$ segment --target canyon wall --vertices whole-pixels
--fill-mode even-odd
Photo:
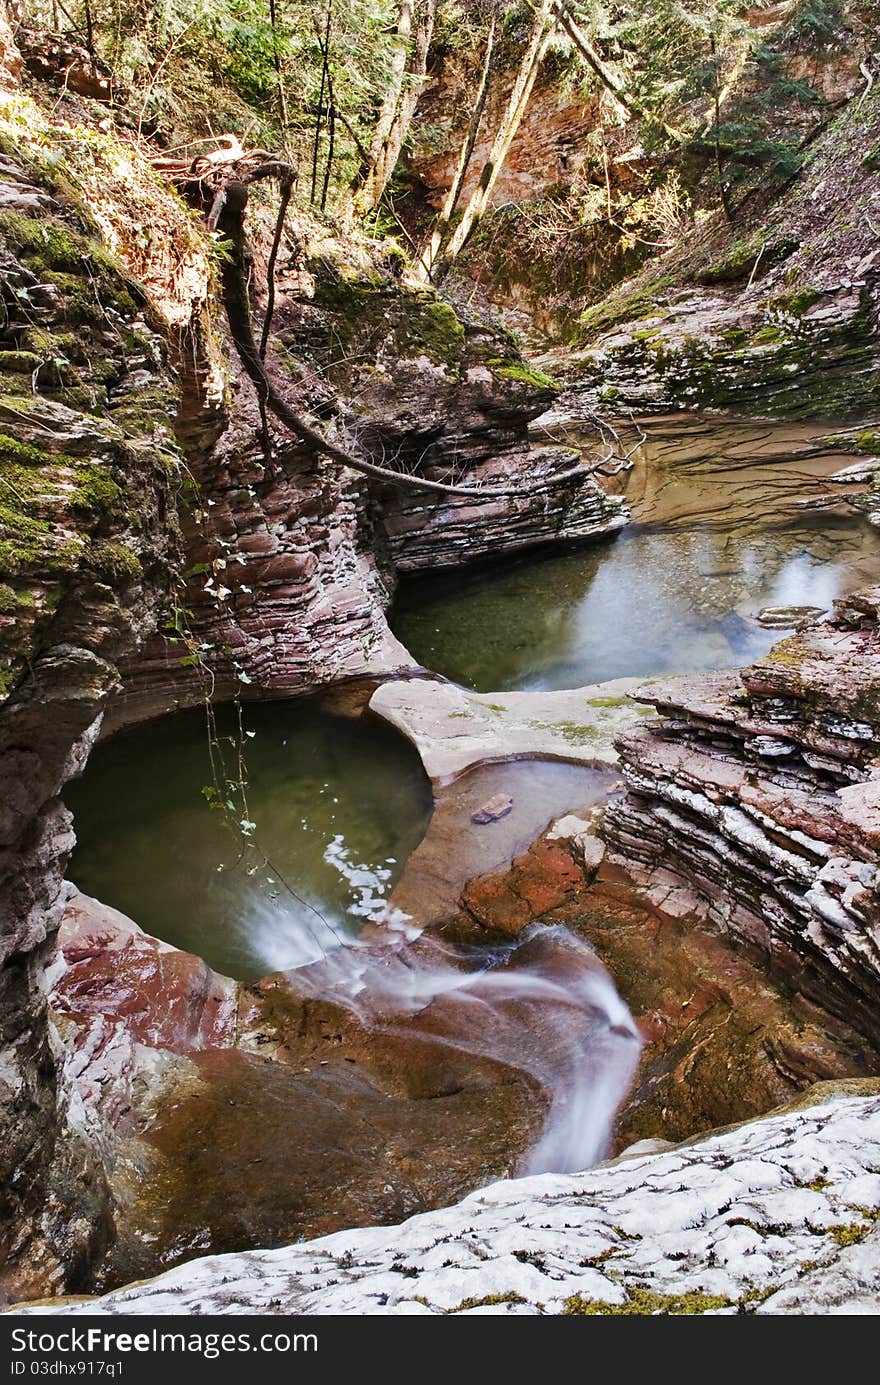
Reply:
[[[177,396],[161,340],[142,293],[115,267],[84,218],[69,211],[14,158],[0,156],[0,261],[5,309],[0,367],[0,635],[0,1016],[4,1056],[0,1081],[0,1184],[3,1190],[2,1290],[12,1294],[24,1283],[45,1288],[78,1283],[108,1231],[100,1167],[69,1116],[62,1058],[46,1017],[45,974],[67,893],[63,875],[73,842],[71,819],[59,796],[65,782],[81,768],[99,729],[107,699],[119,683],[118,662],[150,630],[179,556],[171,473],[177,456],[170,431]],[[141,408],[145,392],[151,402],[148,417]]]
[[[335,241],[301,221],[279,261],[271,350],[266,361],[280,391],[304,413],[323,418],[334,436],[380,464],[449,484],[510,489],[503,498],[437,494],[369,479],[316,455],[312,447],[273,430],[268,450],[255,390],[232,356],[228,418],[219,438],[203,403],[198,375],[187,381],[179,429],[195,489],[181,513],[187,564],[180,608],[185,608],[186,646],[176,630],[162,630],[126,665],[124,685],[108,714],[110,727],[202,700],[206,671],[215,697],[280,697],[339,679],[390,674],[413,663],[391,633],[384,614],[398,572],[451,566],[551,542],[602,535],[626,522],[623,507],[584,473],[579,454],[563,447],[532,447],[528,425],[555,397],[555,382],[525,364],[510,336],[450,308],[433,290],[410,287],[370,251]],[[265,259],[266,243],[257,236],[254,247],[257,266]]]
[[[618,738],[626,797],[608,808],[604,829],[613,855],[661,908],[681,913],[696,908],[766,960],[772,973],[853,1024],[875,1044],[880,1034],[878,995],[880,988],[880,797],[880,590],[838,601],[833,615],[780,642],[764,660],[741,672],[659,680],[639,689],[639,699],[656,706],[661,718]]]
[[[575,387],[608,406],[642,411],[707,406],[778,417],[864,417],[877,409],[880,387],[880,262],[876,231],[876,209],[880,188],[880,99],[876,88],[850,103],[808,150],[803,173],[781,198],[768,207],[748,202],[732,228],[717,218],[699,237],[670,251],[584,316],[578,330],[579,348],[565,360]]]
[[[629,104],[618,102],[562,34],[549,52],[494,188],[488,216],[459,259],[455,276],[464,295],[481,298],[531,337],[590,347],[606,335],[610,317],[641,333],[649,299],[661,309],[680,291],[700,286],[699,272],[725,260],[720,293],[694,295],[694,313],[710,306],[719,314],[718,334],[738,326],[742,335],[725,346],[738,347],[767,324],[763,318],[736,323],[724,319],[728,285],[746,284],[762,243],[768,242],[754,285],[776,264],[773,225],[796,189],[799,164],[809,169],[828,129],[849,102],[859,122],[875,43],[875,15],[862,0],[813,7],[791,2],[736,12],[712,40],[684,16],[673,43],[663,7],[646,6],[637,19],[615,16],[606,30],[590,34]],[[439,208],[450,184],[475,97],[477,59],[439,45],[404,162],[408,189],[399,204],[418,240],[427,208]],[[517,54],[510,31],[499,40],[485,111],[463,191],[468,196],[480,175],[514,79]],[[609,334],[609,364],[621,373],[621,381],[592,378],[650,405],[658,391],[664,363]],[[708,374],[683,354],[667,385],[667,400],[694,403],[694,380],[709,391]],[[842,216],[851,238],[871,248],[872,233],[858,217]],[[713,111],[711,73],[716,60],[721,77],[720,109]],[[605,295],[620,284],[621,314],[606,311]],[[747,353],[729,377],[732,391],[750,363]],[[686,331],[685,312],[677,311],[674,326]],[[759,384],[766,350],[754,363]],[[743,264],[731,274],[728,253]],[[730,219],[721,207],[720,176]],[[837,175],[834,158],[824,172]]]

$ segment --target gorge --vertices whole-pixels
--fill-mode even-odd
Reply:
[[[581,72],[586,6],[400,6],[424,26],[400,42],[407,75],[368,178],[360,167],[381,100],[326,96],[327,50],[298,48],[293,3],[281,38],[289,81],[322,81],[293,126],[267,35],[255,29],[266,82],[223,68],[224,137],[182,95],[200,58],[186,29],[142,88],[130,53],[52,30],[42,6],[0,8],[0,232],[4,311],[0,357],[0,817],[2,1296],[14,1313],[872,1313],[878,1304],[880,1183],[878,503],[877,37],[872,6],[793,3],[739,10],[724,38],[732,125],[699,135],[706,72],[664,106],[634,62],[668,64],[661,4],[643,33],[594,17],[601,71]],[[500,33],[461,198],[475,229],[455,255],[455,230],[426,275],[424,249],[466,128],[460,86]],[[479,216],[471,200],[536,32],[544,54]],[[386,78],[388,31],[339,7],[336,42],[359,36]],[[730,131],[756,117],[749,149],[773,145],[758,172]],[[212,29],[213,62],[232,62]]]

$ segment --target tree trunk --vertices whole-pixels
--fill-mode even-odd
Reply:
[[[683,139],[683,131],[648,111],[628,94],[624,84],[603,60],[569,10],[564,0],[558,0],[554,10],[559,24],[572,41],[584,60],[606,88],[630,115],[654,124],[673,140],[679,141]]]
[[[276,0],[269,0],[269,15],[272,34],[273,52],[273,65],[275,70],[279,115],[283,140],[283,146],[286,152],[289,128],[289,121],[283,73],[278,37],[278,21]]]
[[[397,43],[389,84],[381,105],[366,164],[359,172],[352,185],[352,209],[362,215],[374,210],[378,205],[396,165],[422,90],[438,0],[401,0],[396,38]]]
[[[525,111],[543,58],[557,23],[553,15],[557,0],[544,0],[538,9],[529,42],[521,63],[510,97],[488,157],[484,165],[477,185],[470,197],[460,220],[441,258],[441,266],[446,267],[454,261],[488,207],[491,195]]]
[[[416,270],[416,278],[422,282],[430,279],[444,239],[459,202],[464,183],[479,133],[479,129],[486,103],[494,59],[497,12],[493,10],[487,34],[484,58],[476,102],[452,181],[429,242],[423,249]]]

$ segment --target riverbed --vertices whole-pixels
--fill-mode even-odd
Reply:
[[[531,762],[486,766],[433,793],[414,749],[368,710],[369,691],[342,704],[316,697],[218,711],[215,727],[202,711],[178,714],[119,734],[95,749],[82,779],[66,791],[79,835],[69,874],[78,887],[133,918],[145,931],[246,983],[269,977],[242,1000],[259,1048],[197,1056],[200,1087],[147,1117],[149,1154],[178,1181],[197,1144],[203,1159],[204,1206],[187,1190],[158,1214],[154,1185],[142,1185],[116,1275],[149,1272],[157,1251],[172,1260],[201,1249],[270,1244],[337,1225],[326,1209],[344,1184],[338,1225],[405,1215],[500,1173],[579,1169],[613,1148],[613,1116],[627,1096],[646,1040],[637,1082],[620,1118],[629,1137],[673,1135],[756,1114],[788,1095],[792,1051],[800,1075],[860,1073],[870,1060],[844,1026],[832,1027],[780,994],[725,941],[692,925],[662,923],[613,878],[590,893],[564,849],[550,845],[530,857],[528,846],[557,817],[601,803],[615,776],[580,766]],[[631,470],[611,482],[634,516],[631,526],[607,541],[403,584],[392,612],[395,631],[425,667],[479,691],[571,688],[615,678],[736,667],[763,655],[787,629],[780,607],[828,608],[834,597],[880,578],[880,538],[828,478],[853,459],[822,443],[816,429],[689,417],[650,421]],[[550,924],[506,939],[482,933],[460,902],[466,881],[492,872],[504,890],[558,902],[532,914]],[[321,1176],[322,1140],[341,1141],[351,1111],[370,1128],[407,1131],[399,1169],[417,1169],[421,1202],[413,1202],[379,1145],[359,1152],[346,1174]],[[462,1159],[451,1184],[437,1162],[409,1151],[431,1149],[449,1123],[437,1100],[452,1101]],[[214,1193],[263,1160],[274,1169],[275,1189],[248,1189],[234,1218]],[[264,1132],[238,1113],[238,1103],[276,1106],[282,1090],[283,1125]],[[213,1092],[229,1126],[222,1149],[205,1137],[200,1115]],[[339,1052],[318,1060],[324,1033],[303,1044],[313,1013],[331,1016]],[[229,807],[216,809],[218,755],[242,781]],[[695,1045],[704,1054],[700,1075],[684,1086],[671,1078]],[[305,1117],[316,1138],[292,1164],[289,1150]],[[501,799],[513,806],[481,826],[480,809]],[[552,435],[571,444],[588,440],[571,426]],[[735,1082],[726,1063],[731,1041],[741,1055]],[[561,874],[548,893],[542,874],[551,860]],[[734,1011],[744,1019],[739,1037],[727,1022]],[[246,1156],[230,1156],[246,1130]]]

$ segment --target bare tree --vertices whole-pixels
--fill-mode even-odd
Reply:
[[[619,104],[631,115],[659,126],[666,134],[675,139],[683,137],[681,131],[667,123],[646,109],[630,95],[624,82],[605,61],[577,21],[569,6],[568,0],[556,0],[554,12],[560,26],[570,39],[586,64]]]
[[[535,16],[529,40],[490,151],[476,186],[469,199],[459,222],[441,258],[441,265],[445,267],[454,261],[488,207],[492,192],[524,114],[543,59],[556,27],[557,0],[543,0],[534,6]]]
[[[492,2],[485,42],[483,61],[476,100],[466,134],[462,144],[453,178],[430,238],[420,254],[415,276],[423,282],[430,279],[449,227],[457,209],[478,136],[488,94],[495,54],[495,42],[498,20],[497,6]]]
[[[422,90],[427,67],[427,57],[434,26],[438,0],[400,0],[395,47],[388,84],[380,108],[367,159],[354,179],[351,190],[351,210],[362,215],[377,208],[396,165]]]

